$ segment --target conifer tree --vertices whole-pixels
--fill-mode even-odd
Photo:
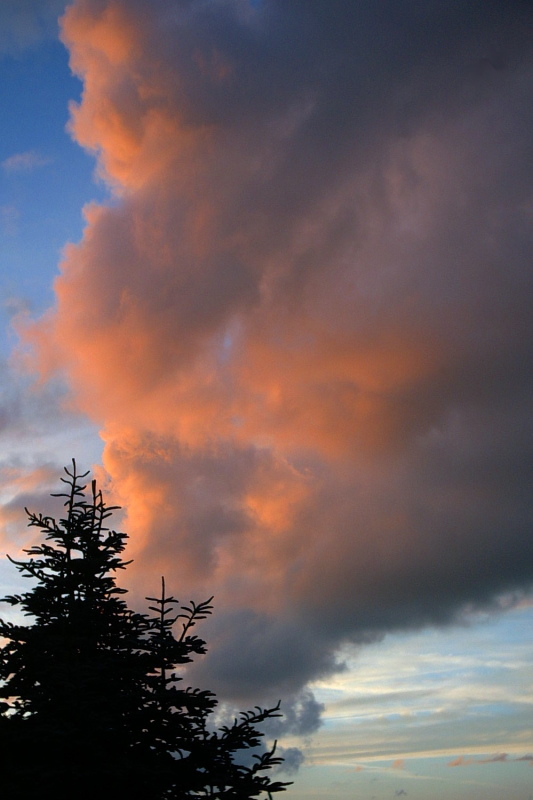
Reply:
[[[252,764],[242,764],[242,754],[260,747],[263,735],[256,726],[279,713],[279,707],[244,712],[232,724],[213,731],[209,723],[217,702],[213,693],[185,687],[175,669],[206,652],[205,642],[192,631],[196,624],[212,612],[211,600],[183,605],[167,594],[163,579],[161,596],[149,598],[151,614],[136,613],[128,607],[123,597],[126,591],[116,585],[115,573],[129,564],[122,557],[128,535],[108,529],[106,522],[116,507],[108,507],[93,480],[89,499],[83,481],[88,473],[77,475],[75,460],[71,469],[65,469],[67,491],[56,496],[64,498],[65,517],[58,520],[28,511],[29,524],[44,533],[45,541],[26,550],[29,560],[13,562],[22,575],[35,580],[31,590],[2,599],[30,617],[30,625],[0,620],[0,635],[4,640],[0,657],[0,792],[10,800],[52,797],[62,800],[88,797],[153,800],[209,797],[224,800],[246,800],[283,791],[288,784],[270,779],[268,770],[283,760],[275,755],[276,745],[253,755]]]

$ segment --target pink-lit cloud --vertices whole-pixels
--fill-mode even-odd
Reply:
[[[476,765],[481,765],[499,763],[506,763],[526,761],[533,764],[533,756],[528,754],[520,757],[514,757],[510,756],[506,753],[501,753],[485,758],[478,758],[459,756],[448,763],[449,767],[467,766]]]
[[[69,384],[73,403],[100,426],[105,443],[104,460],[114,498],[125,506],[137,591],[149,594],[163,571],[179,595],[217,598],[210,654],[197,673],[229,696],[255,695],[258,685],[274,693],[297,692],[310,680],[340,667],[336,655],[341,642],[370,640],[388,630],[453,621],[465,607],[489,606],[500,593],[525,591],[533,577],[529,488],[533,464],[531,396],[531,158],[533,46],[525,34],[531,11],[519,2],[449,7],[412,1],[378,4],[226,0],[216,3],[121,0],[76,0],[65,14],[61,34],[85,89],[80,104],[71,108],[71,135],[96,155],[99,172],[114,194],[108,206],[90,206],[83,241],[68,247],[55,285],[56,307],[22,332],[44,377],[60,372]],[[317,715],[309,697],[299,712]]]

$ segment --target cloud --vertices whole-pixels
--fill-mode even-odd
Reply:
[[[501,762],[503,763],[508,761],[508,754],[506,753],[500,753],[502,754],[497,754],[489,758],[485,759],[482,760],[482,763],[496,763]]]
[[[465,766],[500,763],[506,763],[526,761],[527,762],[533,763],[533,756],[529,754],[519,757],[512,758],[506,753],[500,753],[486,758],[465,758],[464,756],[460,756],[448,763],[449,767]]]
[[[278,747],[275,754],[283,758],[283,762],[279,769],[279,771],[289,775],[293,775],[297,773],[300,767],[305,762],[305,757],[302,751],[296,747],[282,748],[284,747]]]
[[[284,702],[283,709],[283,716],[269,721],[267,727],[269,734],[275,738],[280,738],[287,735],[307,736],[315,732],[322,725],[321,715],[325,708],[323,704],[318,702],[313,693],[307,689],[299,693],[288,703]]]
[[[50,159],[44,157],[34,150],[27,151],[14,154],[2,161],[0,165],[4,171],[9,173],[16,172],[28,172],[45,165],[49,163]]]
[[[450,767],[454,767],[463,766],[471,764],[473,760],[471,759],[466,758],[463,756],[458,756],[458,757],[449,762],[448,765]]]
[[[222,0],[218,3],[184,2],[125,0],[76,0],[66,11],[61,34],[85,89],[80,103],[71,108],[71,134],[93,154],[114,195],[110,205],[90,206],[83,241],[67,248],[55,286],[56,306],[23,333],[44,376],[59,373],[70,387],[72,402],[101,428],[113,498],[124,506],[134,562],[130,573],[140,597],[151,593],[161,573],[185,598],[215,595],[216,615],[206,630],[211,654],[197,673],[231,697],[267,692],[297,697],[306,683],[340,668],[339,645],[371,641],[388,631],[455,622],[469,609],[496,608],[499,594],[521,597],[533,583],[530,488],[533,469],[531,274],[533,44],[527,34],[533,12],[527,3],[470,2],[448,6],[412,0],[379,3]]]

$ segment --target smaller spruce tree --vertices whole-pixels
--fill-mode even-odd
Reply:
[[[128,607],[123,597],[126,590],[117,586],[114,573],[131,563],[122,559],[127,534],[108,529],[106,522],[116,507],[108,507],[93,480],[88,500],[83,482],[88,473],[77,475],[75,460],[70,470],[65,467],[67,491],[53,496],[64,497],[65,518],[57,519],[27,511],[30,524],[45,535],[45,541],[26,550],[28,561],[12,561],[23,576],[35,579],[35,585],[27,592],[2,598],[31,618],[29,625],[0,620],[0,636],[6,641],[0,650],[0,781],[2,796],[13,800],[52,797],[62,800],[78,798],[163,800],[206,797],[224,800],[246,800],[284,790],[290,784],[272,780],[268,771],[283,760],[275,755],[276,744],[253,755],[252,764],[238,761],[243,752],[260,748],[263,735],[256,726],[279,714],[279,706],[244,712],[233,723],[214,731],[208,723],[217,703],[214,693],[186,687],[175,669],[207,651],[205,643],[192,629],[212,612],[211,597],[206,603],[183,605],[167,594],[163,579],[161,597],[149,598],[151,614],[136,613]]]

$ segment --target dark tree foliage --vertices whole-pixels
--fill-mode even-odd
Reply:
[[[116,585],[114,573],[130,564],[121,558],[128,535],[108,529],[105,522],[117,507],[107,507],[94,481],[88,500],[82,483],[87,474],[77,475],[75,461],[72,470],[65,469],[68,492],[56,495],[65,498],[65,517],[61,520],[28,512],[29,523],[44,533],[44,542],[26,550],[29,560],[13,562],[22,574],[37,581],[29,592],[2,598],[32,618],[28,626],[0,620],[0,635],[5,642],[0,651],[0,793],[7,800],[54,797],[60,800],[93,797],[99,800],[129,798],[153,800],[208,797],[223,800],[244,800],[283,791],[288,784],[273,781],[266,772],[281,761],[274,752],[260,748],[262,735],[255,726],[279,714],[279,706],[242,713],[232,724],[213,731],[208,719],[218,703],[212,692],[186,688],[175,670],[206,651],[205,642],[192,632],[196,624],[212,612],[210,601],[180,606],[176,598],[166,595],[164,580],[160,597],[149,598],[151,615],[133,612],[123,599],[124,590]],[[243,762],[243,753],[259,747],[259,753]]]

